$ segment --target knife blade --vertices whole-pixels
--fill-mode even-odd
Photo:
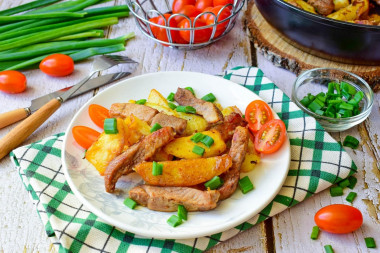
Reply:
[[[26,118],[36,111],[52,99],[58,97],[67,91],[74,86],[71,86],[51,93],[32,100],[31,102],[31,106],[29,107],[17,109],[6,113],[0,114],[0,129],[4,127]],[[130,72],[121,72],[117,73],[109,74],[102,76],[97,77],[89,80],[79,89],[72,94],[69,98],[70,99],[80,95],[86,92],[121,79],[131,74]]]

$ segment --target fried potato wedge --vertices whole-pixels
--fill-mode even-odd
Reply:
[[[304,10],[312,13],[317,14],[313,6],[302,0],[295,0],[296,3]]]
[[[136,117],[132,115],[124,119],[125,128],[124,126],[124,130],[125,142],[126,148],[138,142],[141,138],[150,134],[150,131],[151,127],[149,126],[147,122],[143,121]]]
[[[330,18],[343,21],[353,21],[360,18],[361,15],[368,12],[369,8],[369,0],[353,0],[350,5],[347,6],[327,16],[329,18]]]
[[[337,11],[348,6],[350,4],[349,0],[333,0],[334,6],[334,10]]]
[[[192,136],[178,138],[168,144],[164,147],[164,151],[169,154],[173,155],[173,156],[185,159],[190,159],[199,158],[200,156],[196,154],[192,151],[194,147],[195,143],[191,140]],[[214,130],[206,131],[200,133],[210,136],[214,141],[213,145],[210,147],[205,146],[202,142],[195,144],[205,149],[203,157],[208,157],[217,156],[223,153],[226,149],[226,144],[223,140],[219,132]]]
[[[255,167],[260,161],[260,156],[255,150],[253,141],[250,139],[249,139],[247,151],[243,162],[241,166],[240,171],[245,173],[253,170]]]
[[[164,96],[156,90],[154,89],[152,89],[148,97],[147,102],[150,103],[160,105],[160,106],[165,107],[170,109],[168,102]]]
[[[173,155],[171,155],[167,153],[162,149],[161,149],[155,153],[152,159],[152,160],[157,162],[164,161],[169,161],[173,160]]]
[[[215,157],[194,159],[186,160],[181,160],[161,162],[159,163],[163,165],[163,170],[162,175],[155,176],[152,174],[153,162],[144,162],[135,167],[135,171],[142,177],[146,184],[160,186],[191,186],[206,182],[214,177],[219,175],[228,170],[232,165],[232,158],[228,155],[224,155]]]
[[[123,119],[119,118],[118,117],[117,122],[118,134],[109,134],[101,133],[98,139],[87,151],[85,157],[98,171],[102,175],[103,175],[110,161],[112,160],[122,152],[125,144],[124,132],[125,132]]]

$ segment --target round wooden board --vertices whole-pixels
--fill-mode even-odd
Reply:
[[[305,70],[321,67],[329,67],[338,68],[357,74],[366,80],[375,91],[380,90],[380,66],[374,66],[354,65],[336,62],[324,59],[307,53],[297,48],[291,44],[264,19],[255,5],[254,1],[250,1],[247,11],[247,23],[256,49],[275,65],[286,69],[298,75]]]

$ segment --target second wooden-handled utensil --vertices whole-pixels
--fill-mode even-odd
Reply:
[[[5,156],[12,150],[21,144],[25,140],[40,126],[60,107],[62,103],[68,99],[88,81],[96,72],[107,69],[113,66],[124,63],[136,63],[128,57],[117,56],[111,55],[105,55],[95,58],[90,74],[83,80],[61,95],[57,97],[52,99],[44,105],[33,114],[27,118],[18,125],[0,140],[0,160]]]

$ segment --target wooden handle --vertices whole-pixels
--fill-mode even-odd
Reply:
[[[0,140],[0,160],[5,156],[12,150],[21,144],[25,140],[40,126],[60,107],[61,103],[60,101],[54,98],[29,117],[24,120]]]
[[[19,109],[0,114],[0,129],[19,121],[26,118],[29,114],[27,110],[23,108]]]

